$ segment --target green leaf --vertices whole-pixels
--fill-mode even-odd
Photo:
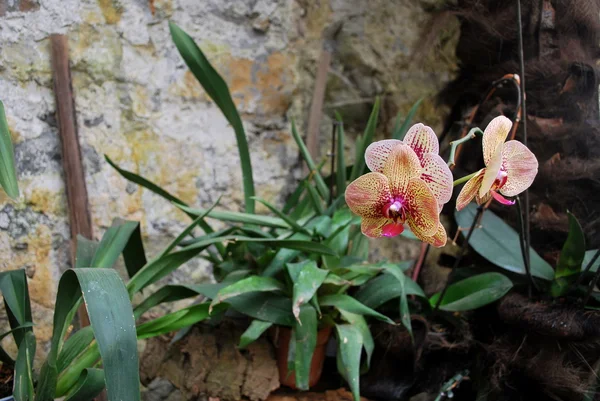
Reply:
[[[212,308],[228,299],[244,294],[254,292],[261,292],[284,291],[285,289],[284,285],[274,278],[257,276],[250,276],[226,287],[222,289],[218,292],[217,297],[212,302],[210,306]]]
[[[141,230],[141,225],[138,223],[131,234],[122,252],[125,265],[129,278],[132,278],[141,268],[147,264],[147,261],[143,244]]]
[[[241,295],[227,300],[227,303],[238,312],[253,318],[274,323],[275,324],[290,327],[294,326],[295,320],[292,311],[292,303],[290,298],[274,293],[268,293],[261,292],[259,293],[250,293]]]
[[[396,121],[396,125],[393,130],[392,137],[394,139],[403,140],[408,130],[413,118],[424,98],[421,98],[415,102],[409,111],[406,118],[401,126],[399,126],[400,114],[398,114]]]
[[[366,283],[365,285],[361,286],[354,296],[358,301],[369,307],[374,309],[395,298],[399,297],[401,292],[400,283],[389,273],[384,273]],[[405,281],[405,286],[404,290],[407,295],[416,295],[422,297],[426,297],[420,286],[412,280],[407,277]]]
[[[319,302],[321,306],[330,306],[352,313],[373,317],[391,324],[395,324],[392,320],[386,316],[379,313],[361,303],[349,295],[341,294],[330,294],[330,295],[319,296]]]
[[[336,111],[335,115],[338,122],[336,160],[336,192],[337,196],[344,194],[346,187],[347,179],[346,175],[345,152],[345,135],[343,121],[341,115]]]
[[[0,292],[4,299],[5,307],[11,329],[13,329],[13,337],[17,346],[20,346],[27,332],[32,331],[31,327],[24,330],[15,330],[15,329],[32,323],[31,307],[25,270],[20,269],[3,272],[0,272]]]
[[[367,148],[373,140],[374,134],[376,129],[379,112],[380,100],[381,99],[377,98],[374,105],[363,135],[361,140],[357,141],[356,146],[355,162],[352,170],[350,180],[353,181],[363,174],[366,166],[364,158],[364,154]]]
[[[361,369],[361,373],[365,373],[369,370],[371,358],[374,350],[375,344],[368,325],[366,319],[362,315],[354,314],[341,310],[343,311],[340,311],[343,318],[355,328],[359,330],[361,335],[364,348],[367,356],[367,360],[365,362],[365,368]]]
[[[405,275],[404,271],[397,266],[393,265],[387,268],[386,271],[390,273],[397,280],[399,284],[400,308],[400,315],[401,321],[403,325],[407,330],[413,340],[413,334],[411,322],[411,317],[408,302],[406,290],[406,284],[405,284],[408,279]]]
[[[559,257],[555,272],[554,281],[551,287],[551,294],[555,297],[561,296],[566,293],[581,271],[583,262],[585,257],[585,236],[579,223],[574,215],[568,212],[569,222],[569,232]]]
[[[289,227],[296,231],[306,233],[304,234],[311,235],[308,231],[294,220],[281,211],[278,210],[275,206],[264,200],[258,197],[254,197],[255,200],[261,203],[274,213],[281,219],[285,221]]]
[[[314,162],[310,153],[296,129],[295,121],[292,119],[291,123],[291,127],[292,135],[297,144],[300,151],[301,155],[310,171],[309,177],[311,175],[314,179],[319,193],[323,200],[329,201],[330,195],[329,190],[327,186],[320,173],[319,169]]]
[[[337,256],[335,252],[325,245],[317,242],[289,239],[258,238],[232,235],[233,236],[227,236],[209,239],[205,241],[199,241],[183,249],[184,250],[193,249],[197,247],[204,247],[213,243],[220,241],[244,242],[255,243],[262,243],[277,248],[282,248],[293,249],[309,253]]]
[[[246,348],[250,344],[258,339],[266,330],[270,328],[274,324],[271,322],[267,322],[259,320],[253,320],[247,330],[242,334],[240,339],[239,348]]]
[[[295,363],[294,367],[296,387],[301,390],[309,390],[309,380],[311,364],[313,355],[317,341],[317,314],[315,309],[311,306],[306,304],[301,306],[298,320],[295,324],[293,329],[295,337]]]
[[[126,179],[143,187],[173,203],[177,206],[181,205],[187,207],[188,205],[183,201],[152,182],[132,172],[122,169],[117,165],[105,154],[105,160],[122,176]],[[208,234],[209,234],[215,231],[204,221],[200,221],[199,226]],[[224,254],[224,250],[218,243],[217,247],[222,256]],[[190,217],[193,219],[198,215],[191,214],[183,210]]]
[[[218,220],[239,223],[256,225],[265,227],[282,228],[289,228],[289,225],[282,219],[275,217],[255,214],[238,212],[224,211],[212,210],[206,215]],[[177,207],[194,217],[202,215],[206,213],[206,209],[196,209],[181,205],[176,205]]]
[[[33,376],[33,361],[35,356],[36,344],[36,339],[32,331],[27,331],[24,333],[23,340],[19,347],[16,361],[14,375],[13,394],[15,401],[31,401],[34,399]]]
[[[361,352],[363,345],[363,339],[359,328],[348,324],[337,324],[336,329],[338,340],[337,366],[340,374],[347,382],[352,392],[354,401],[360,401],[360,386],[359,381]]]
[[[523,275],[526,274],[520,246],[520,241],[518,233],[491,211],[487,210],[482,216],[480,227],[474,230],[469,243],[474,250],[490,262],[506,270]],[[534,249],[530,248],[531,275],[546,280],[553,280],[554,272],[552,268]],[[470,227],[476,214],[477,206],[473,202],[462,210],[454,213],[459,226],[465,228]],[[466,235],[465,229],[461,234]]]
[[[179,52],[189,68],[206,92],[219,108],[233,128],[235,132],[242,171],[245,206],[246,213],[254,213],[254,187],[251,162],[247,141],[243,125],[226,83],[213,67],[200,49],[190,36],[170,20],[169,25],[172,38]]]
[[[304,192],[304,186],[300,183],[286,201],[282,210],[282,212],[288,214],[294,209],[297,207]]]
[[[496,272],[490,272],[470,277],[453,284],[449,286],[440,306],[440,310],[455,312],[466,311],[476,309],[496,301],[501,298],[512,289],[513,283],[505,276]],[[430,299],[430,305],[436,306],[440,293],[436,293]]]
[[[224,312],[228,308],[223,305],[218,305],[212,312],[209,310],[210,306],[207,302],[181,309],[140,325],[137,330],[137,335],[139,339],[149,338],[175,331],[193,325],[210,317],[218,315]]]
[[[75,268],[81,268],[93,266],[92,263],[95,254],[98,249],[99,245],[98,241],[91,240],[84,237],[78,233],[76,243],[76,249]]]
[[[115,219],[110,228],[106,231],[101,240],[95,253],[90,265],[84,267],[89,267],[112,268],[116,262],[119,256],[123,251],[129,242],[132,235],[139,226],[139,222]]]
[[[66,397],[66,401],[89,401],[93,399],[104,389],[105,383],[104,371],[102,369],[88,368],[83,371],[74,388]]]
[[[38,385],[38,392],[35,399],[45,400],[49,397],[62,397],[78,381],[81,372],[74,372],[70,375],[64,375],[58,382],[48,379],[56,376],[59,345],[70,322],[66,319],[71,315],[71,311],[77,304],[82,294],[104,367],[106,385],[109,401],[130,400],[140,400],[138,358],[136,332],[132,309],[127,291],[117,272],[112,269],[97,268],[93,269],[71,269],[64,273],[59,283],[56,301],[53,332],[50,350],[39,380],[44,385]]]
[[[316,262],[312,261],[308,261],[298,272],[297,275],[290,273],[293,283],[293,304],[292,311],[297,320],[299,318],[301,306],[309,302],[316,293],[327,276],[328,275],[328,271],[318,268]],[[288,264],[288,271],[290,271],[290,264]]]
[[[214,293],[215,297],[217,292],[227,284],[217,283],[219,284],[210,284],[188,285],[183,284],[177,285],[167,285],[162,287],[157,291],[149,296],[137,306],[134,309],[134,315],[136,320],[144,313],[153,307],[166,302],[172,302],[196,296],[199,294],[203,294],[201,287],[206,286],[207,287],[216,286]],[[193,288],[195,287],[199,287],[201,288]]]
[[[94,338],[93,330],[91,326],[87,326],[82,328],[68,338],[59,354],[57,361],[57,367],[58,373],[62,372],[78,356],[89,346]]]
[[[560,254],[555,273],[555,278],[557,278],[574,275],[580,272],[585,256],[585,236],[582,228],[575,216],[568,211],[569,223],[569,231],[567,239],[563,246],[562,250]]]
[[[15,169],[15,161],[12,141],[5,114],[4,104],[0,100],[0,185],[11,198],[16,199],[19,195],[18,184]]]
[[[322,200],[317,192],[313,186],[309,181],[304,181],[304,185],[307,191],[308,197],[312,206],[315,212],[320,215],[324,214],[325,210]]]

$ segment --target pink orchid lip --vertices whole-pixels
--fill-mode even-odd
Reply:
[[[506,205],[514,205],[516,202],[512,200],[509,200],[503,197],[502,195],[495,191],[491,191],[491,194],[494,199],[500,203]]]
[[[392,237],[396,236],[400,234],[404,231],[404,225],[401,223],[389,223],[382,227],[382,235],[386,237]]]

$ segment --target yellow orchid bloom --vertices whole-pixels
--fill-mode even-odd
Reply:
[[[483,152],[484,162],[486,167],[478,171],[464,186],[458,196],[456,204],[457,210],[461,210],[469,204],[474,197],[479,205],[486,202],[493,198],[504,205],[511,205],[515,202],[504,198],[504,196],[511,197],[515,196],[526,190],[532,183],[538,171],[538,162],[534,154],[524,145],[520,142],[515,140],[505,141],[512,127],[512,122],[504,116],[500,116],[493,119],[486,128],[483,135]]]

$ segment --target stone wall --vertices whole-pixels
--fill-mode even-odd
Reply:
[[[431,98],[455,70],[453,51],[455,28],[442,31],[434,49],[418,62],[411,55],[421,44],[419,38],[430,17],[426,11],[441,1],[383,0],[0,0],[0,98],[4,103],[14,143],[21,196],[17,203],[0,198],[0,270],[26,268],[37,325],[34,329],[42,345],[49,341],[55,292],[61,272],[70,267],[68,222],[52,83],[49,34],[68,33],[79,132],[94,229],[97,239],[116,216],[141,221],[148,254],[154,254],[186,225],[186,217],[160,198],[125,181],[102,158],[107,153],[115,162],[154,181],[191,204],[206,207],[223,194],[221,206],[239,210],[242,201],[241,180],[234,133],[184,65],[170,38],[167,21],[172,19],[196,40],[218,70],[225,76],[242,116],[250,145],[257,191],[265,199],[281,203],[301,174],[298,153],[289,133],[290,117],[306,122],[324,30],[337,26],[332,66],[328,79],[323,127],[335,108],[348,118],[348,155],[356,132],[363,129],[376,94],[383,97],[383,109],[379,137],[387,134],[396,111],[406,111],[420,97],[427,97],[421,112],[421,120],[439,129],[444,111],[436,108]],[[172,282],[210,280],[210,268],[196,260],[174,274]],[[401,256],[414,256],[414,247],[404,246],[401,238],[388,241],[375,255],[390,255],[386,248],[402,249]],[[0,327],[7,325],[0,315]]]

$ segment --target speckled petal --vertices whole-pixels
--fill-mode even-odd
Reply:
[[[487,193],[482,197],[481,198],[478,194],[476,197],[476,201],[478,205],[481,205],[487,203],[491,198],[492,200],[492,191],[491,191]]]
[[[431,236],[436,233],[439,222],[439,211],[437,202],[431,190],[425,182],[419,178],[410,179],[407,190],[405,200],[407,219],[413,233],[423,236]]]
[[[461,210],[469,204],[478,193],[483,177],[485,173],[485,169],[481,169],[477,174],[467,181],[460,192],[457,198],[456,202],[456,206],[457,210]]]
[[[437,200],[440,205],[447,203],[451,198],[453,190],[453,176],[447,164],[438,154],[429,153],[424,155],[423,159],[421,160],[423,167],[423,171],[421,175],[421,179],[426,182],[429,187],[432,191]]]
[[[417,234],[413,231],[416,237],[422,241],[430,244],[436,247],[442,247],[446,245],[447,239],[447,235],[444,226],[439,222],[436,233],[432,236],[427,237]],[[409,228],[411,224],[409,221]],[[411,229],[412,231],[412,226]]]
[[[363,218],[361,224],[361,230],[364,235],[371,238],[379,238],[384,236],[383,230],[385,226],[390,224],[394,224],[393,220],[381,217],[382,218]]]
[[[383,168],[394,146],[404,143],[402,141],[394,139],[389,139],[371,143],[367,148],[365,152],[365,161],[367,166],[371,171],[376,172],[383,172]]]
[[[373,172],[363,175],[348,185],[345,194],[346,202],[353,213],[364,218],[378,218],[383,216],[383,206],[390,201],[391,196],[387,177],[380,173]]]
[[[419,123],[412,126],[408,131],[403,142],[410,146],[415,152],[421,161],[423,163],[423,156],[428,153],[439,154],[439,141],[435,133],[430,127],[420,123]]]
[[[485,167],[485,172],[479,191],[479,196],[484,197],[491,189],[498,176],[499,173],[502,166],[502,143],[497,149],[496,154],[491,160],[489,164]]]
[[[489,123],[484,132],[482,141],[484,162],[486,166],[488,166],[496,154],[497,150],[505,141],[512,126],[512,122],[506,117],[502,116],[498,116]]]
[[[526,190],[533,183],[538,171],[538,162],[534,154],[524,145],[521,142],[512,140],[505,143],[502,150],[503,160],[503,166],[507,173],[507,180],[503,186],[498,191],[507,197],[515,196]]]
[[[422,170],[418,157],[412,149],[408,145],[402,144],[397,144],[392,150],[383,168],[383,174],[389,179],[389,185],[392,196],[399,196],[405,199],[405,195],[409,181],[414,178],[420,177]]]

